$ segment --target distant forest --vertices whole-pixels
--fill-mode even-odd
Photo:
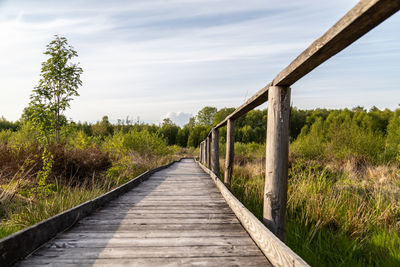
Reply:
[[[328,109],[303,110],[295,108],[291,108],[290,125],[290,141],[297,147],[296,151],[304,156],[311,158],[326,155],[328,151],[324,151],[329,148],[329,152],[335,152],[335,157],[344,157],[348,154],[355,155],[361,155],[373,162],[396,160],[400,149],[400,109],[392,110],[387,109],[381,110],[375,107],[367,110],[362,107],[356,107],[352,109],[342,109],[338,110]],[[186,125],[180,127],[168,118],[164,119],[160,125],[140,123],[129,120],[120,120],[115,124],[110,123],[108,117],[104,116],[101,120],[93,124],[77,122],[69,122],[64,118],[62,122],[62,133],[78,132],[96,143],[118,132],[126,133],[131,130],[142,131],[164,138],[168,145],[178,145],[182,147],[198,147],[199,143],[206,137],[210,130],[236,109],[226,108],[219,109],[207,106],[200,110],[196,116],[192,117]],[[241,143],[265,143],[266,131],[267,109],[262,110],[253,110],[235,121],[235,141]],[[17,122],[7,121],[4,117],[0,119],[0,131],[3,131],[3,137],[19,130],[25,121],[24,116]],[[220,142],[225,144],[226,132],[226,126],[220,129]]]

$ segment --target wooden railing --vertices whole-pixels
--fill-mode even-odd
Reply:
[[[224,179],[225,184],[229,189],[231,184],[234,160],[234,126],[235,120],[261,104],[268,101],[266,160],[266,170],[264,194],[263,222],[275,235],[283,241],[285,240],[285,217],[287,196],[289,131],[290,99],[291,90],[290,86],[324,62],[351,44],[370,30],[398,11],[400,7],[400,0],[362,0],[346,14],[322,36],[316,40],[273,79],[273,81],[260,90],[210,131],[207,137],[200,145],[200,162],[210,168],[215,175],[219,176],[219,129],[227,124],[226,153]]]

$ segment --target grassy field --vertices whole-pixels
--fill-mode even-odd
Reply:
[[[373,165],[367,162],[359,162],[356,158],[340,161],[332,159],[312,160],[296,155],[292,147],[290,157],[287,220],[287,244],[312,266],[400,266],[400,248],[399,223],[400,213],[399,202],[400,182],[399,178],[400,170],[396,164]],[[235,143],[235,163],[232,190],[235,196],[261,220],[262,216],[263,194],[265,171],[264,145]],[[220,165],[223,166],[223,158]]]

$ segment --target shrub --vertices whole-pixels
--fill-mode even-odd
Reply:
[[[103,151],[109,152],[114,155],[118,155],[121,156],[127,153],[131,152],[135,152],[145,156],[154,155],[164,155],[168,154],[169,150],[167,143],[164,139],[160,137],[155,133],[150,133],[146,130],[140,131],[133,129],[126,134],[119,132],[110,137],[106,138],[102,146]]]

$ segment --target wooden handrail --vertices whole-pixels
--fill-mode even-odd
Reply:
[[[290,86],[327,60],[341,51],[395,13],[400,9],[400,0],[361,0],[334,25],[328,31],[315,41],[273,79],[273,81],[260,90],[217,125],[211,129],[206,138],[206,145],[202,141],[201,152],[202,157],[200,161],[208,166],[210,165],[210,143],[214,143],[218,140],[211,141],[212,133],[229,122],[231,129],[227,131],[227,155],[225,173],[225,184],[229,187],[231,182],[233,161],[233,130],[234,121],[251,110],[269,100],[269,110],[273,108],[272,116],[268,116],[268,126],[272,132],[268,132],[267,139],[274,144],[267,149],[266,170],[266,184],[264,194],[264,224],[280,238],[284,241],[284,210],[286,206],[287,176],[287,157],[289,118],[288,114],[290,94]],[[214,162],[219,153],[216,149],[212,149]],[[268,93],[272,88],[271,95]]]
[[[310,72],[318,66],[348,46],[395,13],[400,9],[400,0],[362,0],[357,4],[323,35],[315,41],[284,69],[277,75],[273,81],[260,90],[248,100],[213,128],[219,128],[226,125],[228,119],[236,119],[240,117],[256,107],[266,102],[268,98],[268,88],[273,85],[284,86],[290,86]],[[212,134],[210,130],[209,136]]]

